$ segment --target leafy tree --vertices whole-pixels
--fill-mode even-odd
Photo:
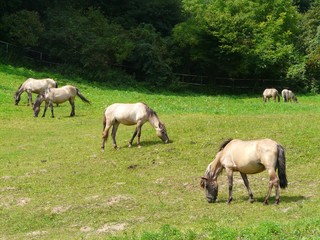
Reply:
[[[127,63],[132,70],[138,77],[140,79],[142,79],[154,85],[160,85],[165,83],[172,78],[172,70],[171,66],[172,62],[172,56],[170,56],[168,39],[161,37],[160,33],[158,33],[152,25],[146,24],[142,24],[136,28],[131,31],[131,38],[134,44],[134,49],[128,59]]]
[[[7,40],[14,44],[25,47],[30,46],[37,46],[39,38],[44,30],[44,26],[40,21],[38,13],[33,11],[22,10],[15,13],[8,15],[4,15],[2,18],[2,25],[1,27],[3,30]]]
[[[72,8],[67,8],[63,10],[58,8],[48,10],[48,18],[47,22],[48,30],[44,36],[44,44],[52,56],[62,59],[69,64],[75,64],[90,70],[94,70],[98,77],[102,77],[105,70],[117,64],[121,64],[131,52],[133,47],[131,41],[128,39],[126,31],[119,25],[114,23],[110,23],[102,14],[99,10],[90,8],[89,10],[85,11],[76,10]]]
[[[175,27],[174,32],[188,32],[191,39],[198,39],[189,51],[192,58],[195,53],[192,49],[199,49],[203,47],[198,44],[203,42],[198,38],[206,35],[206,42],[208,39],[207,35],[211,36],[212,47],[209,52],[204,49],[196,53],[203,55],[197,59],[204,59],[215,58],[216,72],[221,75],[235,77],[252,76],[275,77],[284,76],[292,61],[294,61],[295,35],[298,31],[297,26],[299,15],[296,9],[289,0],[268,1],[269,0],[252,0],[248,1],[236,0],[225,0],[205,1],[197,0],[193,1],[189,0],[184,0],[184,10],[193,20],[200,30],[196,31],[188,31],[189,26],[185,24],[179,24]],[[188,43],[188,39],[181,39],[177,41]],[[207,68],[213,67],[211,63]],[[173,35],[177,40],[177,34]],[[208,47],[207,43],[204,47]]]

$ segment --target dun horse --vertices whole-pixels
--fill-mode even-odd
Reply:
[[[75,115],[75,106],[74,102],[76,95],[80,97],[81,100],[87,103],[91,102],[85,98],[80,92],[78,88],[75,87],[70,85],[67,85],[60,88],[50,88],[46,89],[46,90],[38,95],[35,103],[33,108],[34,112],[34,116],[37,117],[40,111],[40,106],[43,101],[45,101],[46,102],[44,111],[42,117],[45,117],[46,109],[47,111],[48,106],[50,106],[52,115],[53,118],[54,116],[53,107],[53,103],[57,103],[58,104],[66,102],[68,100],[72,108],[70,115],[71,117]]]
[[[104,150],[105,143],[108,137],[108,133],[111,126],[113,126],[112,131],[113,146],[117,150],[116,134],[118,127],[120,123],[126,125],[135,125],[136,123],[136,128],[132,137],[129,143],[130,148],[134,139],[137,134],[139,139],[137,141],[138,147],[141,147],[140,143],[141,129],[145,122],[149,121],[151,125],[155,128],[157,136],[165,143],[169,143],[169,140],[165,126],[163,123],[161,123],[155,111],[154,111],[145,104],[143,103],[125,104],[119,103],[115,103],[106,108],[104,113],[103,128],[103,137],[101,149]]]
[[[264,90],[263,95],[263,101],[266,102],[270,100],[271,97],[275,103],[276,102],[276,98],[278,98],[278,102],[280,102],[280,96],[278,92],[275,88],[268,88]]]
[[[283,89],[281,93],[281,94],[283,98],[284,102],[289,102],[293,101],[294,102],[298,102],[298,100],[294,93],[290,90],[286,89]]]
[[[209,164],[201,180],[200,185],[205,189],[207,201],[211,203],[216,201],[218,193],[218,184],[217,179],[222,170],[225,169],[228,177],[229,187],[229,195],[227,203],[231,203],[233,199],[232,193],[233,185],[233,171],[239,171],[249,194],[249,201],[253,203],[253,195],[247,178],[247,174],[253,174],[261,172],[265,170],[268,172],[270,178],[269,182],[268,191],[263,203],[268,205],[268,200],[273,187],[275,187],[275,204],[279,204],[279,188],[287,188],[286,167],[286,161],[284,149],[280,144],[270,139],[266,139],[246,141],[235,139],[226,141],[222,144],[219,151],[216,155],[214,160]],[[276,175],[276,169],[278,169],[278,178]]]
[[[24,83],[20,85],[14,96],[15,101],[15,105],[19,105],[18,104],[20,101],[20,97],[23,92],[26,91],[28,95],[28,105],[29,107],[30,103],[33,105],[32,98],[32,93],[36,93],[39,94],[44,91],[48,88],[57,88],[58,86],[56,82],[52,79],[48,78],[44,79],[40,79],[28,78]]]

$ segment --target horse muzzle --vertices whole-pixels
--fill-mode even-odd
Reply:
[[[207,198],[208,203],[215,203],[216,202],[216,198]]]

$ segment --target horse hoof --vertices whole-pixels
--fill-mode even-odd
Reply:
[[[138,145],[138,148],[141,148],[141,145]]]
[[[263,204],[264,206],[265,204],[265,206],[269,204],[268,201],[264,201]]]
[[[133,146],[130,144],[127,146],[130,148]]]

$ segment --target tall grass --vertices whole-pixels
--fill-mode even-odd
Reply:
[[[300,104],[270,103],[263,104],[260,96],[186,95],[168,92],[152,93],[142,89],[118,89],[114,86],[91,83],[77,78],[71,79],[47,72],[36,72],[22,68],[0,65],[0,216],[0,239],[81,239],[249,239],[316,239],[320,238],[319,182],[318,165],[319,161],[318,144],[320,131],[318,126],[320,96],[298,96]],[[246,190],[239,175],[235,173],[234,200],[230,205],[225,204],[228,193],[226,176],[223,172],[219,179],[219,197],[216,204],[207,204],[203,191],[199,186],[199,180],[205,169],[214,156],[220,143],[229,137],[247,139],[269,137],[279,142],[285,147],[287,159],[288,188],[280,192],[280,206],[263,206],[262,202],[268,187],[268,176],[266,172],[248,177],[256,202],[249,204]],[[135,128],[120,126],[117,135],[119,150],[114,150],[109,138],[104,154],[100,151],[103,109],[113,102],[132,102],[143,101],[157,112],[161,120],[165,122],[171,142],[165,146],[156,136],[154,130],[148,123],[143,127],[141,139],[142,148],[127,148],[128,142]],[[76,99],[76,117],[68,118],[71,109],[68,103],[55,107],[55,118],[34,118],[30,107],[26,107],[27,97],[24,93],[18,107],[13,105],[13,94],[21,83],[29,76],[55,78],[61,85],[70,84],[76,85],[93,104],[87,105]]]

